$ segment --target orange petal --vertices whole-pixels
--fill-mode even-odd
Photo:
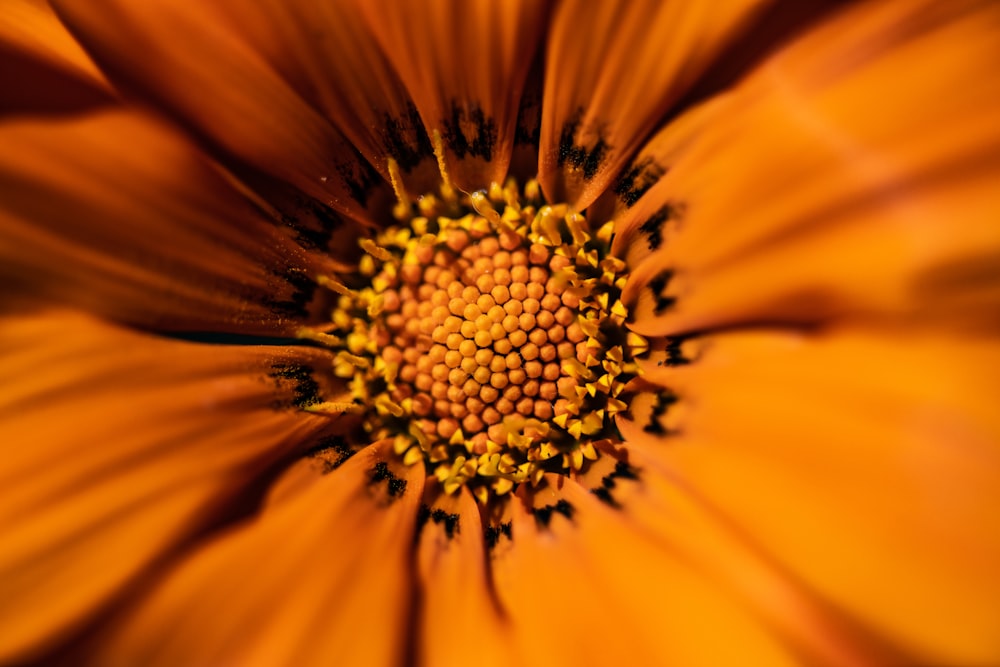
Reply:
[[[59,14],[115,84],[144,96],[179,119],[231,159],[290,184],[336,210],[362,221],[367,220],[366,202],[380,179],[328,121],[304,101],[274,69],[236,33],[220,12],[204,2],[190,5],[161,0],[137,3],[126,0],[52,0]]]
[[[588,217],[593,223],[599,224],[605,220],[614,219],[616,236],[612,252],[635,267],[644,256],[637,251],[649,251],[645,244],[626,244],[621,241],[634,235],[631,228],[654,217],[665,225],[671,218],[670,212],[662,202],[656,202],[654,207],[645,206],[644,196],[672,167],[699,135],[706,130],[720,112],[726,108],[724,95],[718,95],[706,102],[690,109],[657,132],[627,164],[611,185],[587,211]]]
[[[498,595],[514,626],[514,644],[522,653],[517,664],[534,665],[627,664],[726,665],[793,665],[792,656],[731,598],[688,563],[625,524],[618,513],[575,482],[564,479],[559,490],[545,489],[533,497],[521,493],[513,509],[512,543],[503,555],[494,557],[493,566]]]
[[[607,188],[660,119],[728,43],[748,28],[767,0],[736,0],[709,4],[648,1],[619,4],[572,0],[558,4],[548,42],[539,164],[539,179],[550,201],[568,201],[580,209],[585,208]]]
[[[302,447],[313,434],[332,425],[329,418],[301,413],[291,405],[303,391],[303,385],[268,377],[284,368],[303,368],[329,362],[321,351],[309,349],[201,346],[147,337],[70,312],[6,317],[0,330],[0,375],[7,380],[0,391],[0,438],[6,445],[0,468],[0,612],[0,660],[4,662],[39,652],[95,613],[167,551],[211,524],[270,468]]]
[[[855,667],[866,665],[913,664],[913,656],[907,657],[880,643],[773,563],[752,539],[712,511],[711,507],[667,468],[656,450],[664,445],[648,440],[638,442],[631,441],[618,452],[601,458],[578,480],[597,497],[618,510],[618,520],[632,530],[648,535],[685,562],[750,611],[805,665]]]
[[[9,122],[0,127],[0,142],[6,147],[0,154],[0,276],[25,296],[72,303],[109,317],[145,327],[174,330],[277,334],[292,333],[309,314],[307,307],[322,260],[311,258],[236,192],[206,157],[185,142],[184,138],[151,118],[127,112],[112,111],[73,119]]]
[[[493,181],[502,182],[507,172],[513,150],[519,103],[532,60],[546,25],[549,10],[547,3],[527,0],[500,0],[470,3],[459,0],[441,0],[430,3],[404,3],[371,0],[361,3],[368,25],[412,97],[430,135],[437,131],[443,139],[444,156],[451,178],[459,187],[470,190],[486,188]]]
[[[421,601],[417,617],[417,663],[434,667],[462,667],[474,659],[475,664],[487,667],[499,667],[518,663],[505,639],[510,628],[502,616],[492,589],[484,547],[484,531],[477,503],[466,488],[457,497],[448,497],[437,489],[422,510],[423,524],[420,534],[416,559],[420,584]]]
[[[219,7],[239,29],[247,44],[262,54],[301,95],[324,113],[381,174],[387,182],[390,178],[387,158],[393,158],[406,176],[406,186],[420,193],[436,188],[440,178],[431,143],[415,106],[373,36],[368,32],[358,6],[346,2],[318,3],[309,0],[267,0],[249,5],[223,4]]]
[[[659,440],[634,433],[634,443],[704,497],[794,577],[888,643],[916,657],[920,664],[996,664],[1000,659],[996,637],[1000,621],[1000,536],[993,528],[1000,503],[1000,422],[996,408],[1000,349],[995,341],[899,333],[853,333],[844,331],[820,337],[772,333],[744,333],[710,338],[698,362],[648,373],[647,379],[666,385],[679,397],[675,434]]]
[[[295,496],[267,507],[260,515],[198,549],[164,577],[159,585],[133,609],[125,612],[99,647],[94,664],[151,665],[327,665],[333,660],[346,665],[396,665],[404,662],[412,592],[412,544],[423,482],[422,466],[390,471],[393,486],[377,472],[391,453],[388,447],[372,446],[356,454],[334,473],[314,481]]]
[[[1000,83],[991,66],[1000,56],[993,27],[1000,18],[996,3],[941,4],[901,2],[869,3],[845,13],[776,55],[730,96],[729,105],[644,199],[646,214],[668,204],[681,213],[676,233],[635,270],[626,298],[637,299],[636,330],[648,334],[668,334],[754,321],[820,321],[842,315],[948,320],[984,321],[995,329],[1000,298],[1000,225],[1000,202],[994,185],[1000,180],[1000,130],[995,111],[1000,105]],[[671,306],[651,295],[651,285],[667,268],[674,273],[664,295],[677,301]],[[627,242],[653,245],[655,237],[632,224]]]
[[[56,111],[75,111],[110,102],[112,93],[109,84],[90,59],[57,18],[46,0],[7,0],[0,15],[0,81],[4,94],[0,100],[0,113],[9,112],[34,113]]]

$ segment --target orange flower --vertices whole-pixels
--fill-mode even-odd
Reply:
[[[883,0],[851,3],[513,2],[8,0],[0,14],[0,342],[0,661],[5,664],[184,665],[378,664],[983,665],[1000,663],[1000,410],[1000,223],[1000,9],[995,3]]]

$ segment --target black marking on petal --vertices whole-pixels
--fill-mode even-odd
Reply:
[[[281,215],[281,220],[285,226],[292,230],[296,242],[303,248],[312,249],[318,247],[321,240],[319,230],[313,229],[306,225],[298,215],[290,212],[286,212]]]
[[[662,293],[674,275],[673,270],[665,270],[649,281],[648,286],[651,290],[656,300],[654,311],[655,315],[660,315],[676,303],[676,297],[664,296]]]
[[[655,403],[650,414],[648,423],[643,427],[643,431],[655,435],[669,435],[670,431],[661,423],[660,418],[666,414],[671,406],[678,402],[679,398],[671,392],[668,391],[657,395]]]
[[[414,544],[418,543],[424,527],[429,519],[431,511],[429,506],[425,504],[421,504],[417,512],[414,536]]]
[[[274,299],[268,300],[265,304],[273,313],[279,316],[294,319],[308,317],[309,313],[307,307],[314,295],[318,285],[305,270],[295,267],[289,267],[283,272],[277,276],[292,288],[288,298],[280,300]]]
[[[658,209],[639,227],[639,231],[645,235],[647,239],[647,246],[649,250],[656,250],[662,245],[663,237],[663,228],[666,222],[675,217],[676,208],[669,203],[662,206]]]
[[[491,117],[486,117],[484,112],[478,104],[468,106],[460,104],[457,100],[452,100],[451,117],[442,120],[444,140],[459,159],[463,159],[467,156],[481,158],[486,161],[492,160],[498,136],[495,120]]]
[[[327,474],[337,469],[352,456],[356,453],[343,436],[329,436],[322,439],[314,446],[307,451],[305,455],[319,461],[323,467],[322,473]]]
[[[618,461],[613,472],[609,474],[609,477],[618,479],[639,480],[639,470],[631,466],[626,461]]]
[[[286,299],[271,298],[264,300],[264,305],[275,315],[280,318],[297,319],[308,318],[308,305],[314,296],[317,285],[313,280],[303,269],[295,267],[288,267],[282,272],[277,272],[273,274],[279,281],[284,282],[290,289]]]
[[[561,130],[558,151],[558,164],[563,167],[567,164],[582,171],[584,178],[588,180],[594,177],[606,156],[610,147],[606,142],[603,135],[603,130],[599,128],[597,132],[597,140],[589,147],[583,145],[576,142],[584,110],[580,108],[566,121]]]
[[[538,148],[540,141],[541,119],[541,95],[539,90],[526,90],[520,103],[515,132],[515,145],[526,145]]]
[[[572,519],[575,509],[566,499],[561,499],[555,503],[536,508],[532,508],[529,512],[533,515],[538,526],[544,528],[548,527],[551,521],[553,514],[559,514],[568,519]]]
[[[616,488],[618,479],[637,480],[639,471],[623,461],[618,461],[613,471],[602,478],[600,487],[591,489],[591,491],[598,499],[616,509],[621,507],[620,503],[616,500],[612,494],[612,490]]]
[[[681,346],[688,338],[687,336],[678,336],[674,337],[670,337],[666,339],[667,345],[665,352],[668,357],[657,364],[663,366],[673,367],[690,364],[693,359],[684,356]]]
[[[296,201],[296,210],[282,212],[282,222],[294,232],[296,242],[304,248],[325,250],[333,234],[345,221],[331,208],[311,198],[305,197],[299,197]]]
[[[652,158],[647,157],[633,162],[618,178],[613,187],[613,191],[627,208],[631,207],[668,171]]]
[[[418,539],[424,527],[429,521],[442,527],[448,539],[453,539],[455,535],[460,532],[460,516],[455,513],[449,513],[439,508],[432,509],[424,503],[418,511],[416,536]]]
[[[354,159],[349,161],[341,161],[336,164],[335,168],[352,199],[362,206],[366,206],[372,190],[383,181],[376,169],[358,152],[354,150]]]
[[[319,224],[323,234],[321,247],[326,247],[335,231],[341,227],[344,223],[343,218],[336,213],[333,209],[315,200],[311,201],[310,211]]]
[[[319,385],[312,375],[314,369],[302,364],[288,363],[290,364],[275,364],[269,374],[273,378],[287,381],[291,383],[293,395],[291,403],[295,407],[303,409],[322,402]]]
[[[510,541],[512,538],[512,533],[511,522],[508,521],[495,525],[486,526],[484,530],[484,540],[486,545],[489,550],[495,548],[501,537],[505,537]]]
[[[454,513],[448,513],[440,509],[435,509],[431,514],[431,520],[436,524],[443,525],[447,538],[453,538],[456,534],[460,532],[460,518],[458,514]]]
[[[590,490],[599,500],[615,508],[619,508],[620,506],[611,493],[610,488],[602,486]]]
[[[397,498],[403,494],[407,485],[406,480],[399,478],[389,470],[387,463],[378,461],[372,469],[369,484],[374,485],[384,481],[386,482],[388,494],[392,498]]]
[[[410,171],[425,159],[433,156],[433,148],[425,127],[414,104],[409,101],[405,114],[395,118],[387,114],[384,117],[384,123],[381,135],[381,141],[385,152],[396,160],[403,171]]]

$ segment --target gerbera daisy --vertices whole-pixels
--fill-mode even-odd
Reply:
[[[0,661],[6,664],[183,665],[377,664],[984,665],[1000,663],[1000,410],[1000,223],[1000,8],[996,3],[871,0],[860,2],[513,2],[8,0],[0,12],[0,343],[0,482]]]

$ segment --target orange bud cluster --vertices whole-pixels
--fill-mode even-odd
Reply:
[[[398,382],[390,397],[399,404],[410,398],[418,426],[427,436],[450,440],[458,430],[471,441],[473,454],[485,454],[488,442],[506,442],[503,418],[512,415],[548,420],[569,410],[569,401],[560,395],[573,395],[579,381],[563,372],[560,360],[573,357],[586,361],[585,334],[575,318],[579,299],[552,275],[567,266],[566,259],[540,243],[530,243],[514,232],[480,235],[459,228],[446,230],[434,246],[422,246],[415,254],[422,270],[403,272],[397,286],[384,292],[386,320],[391,342],[381,354],[399,363]]]
[[[332,318],[337,327],[328,339],[342,342],[334,370],[350,382],[355,404],[362,406],[364,431],[371,440],[391,438],[405,463],[423,462],[449,493],[468,484],[480,502],[510,492],[517,483],[538,483],[545,473],[578,470],[599,456],[596,445],[614,435],[613,416],[627,407],[619,397],[627,381],[639,371],[631,353],[645,342],[623,329],[627,312],[619,300],[626,265],[609,255],[611,224],[592,231],[583,217],[566,206],[539,205],[537,182],[526,186],[527,206],[518,196],[515,184],[461,197],[442,187],[443,202],[428,195],[411,205],[401,200],[398,213],[405,225],[388,228],[360,244],[366,253],[358,269],[367,285],[351,291],[348,281],[328,281],[340,296]]]

